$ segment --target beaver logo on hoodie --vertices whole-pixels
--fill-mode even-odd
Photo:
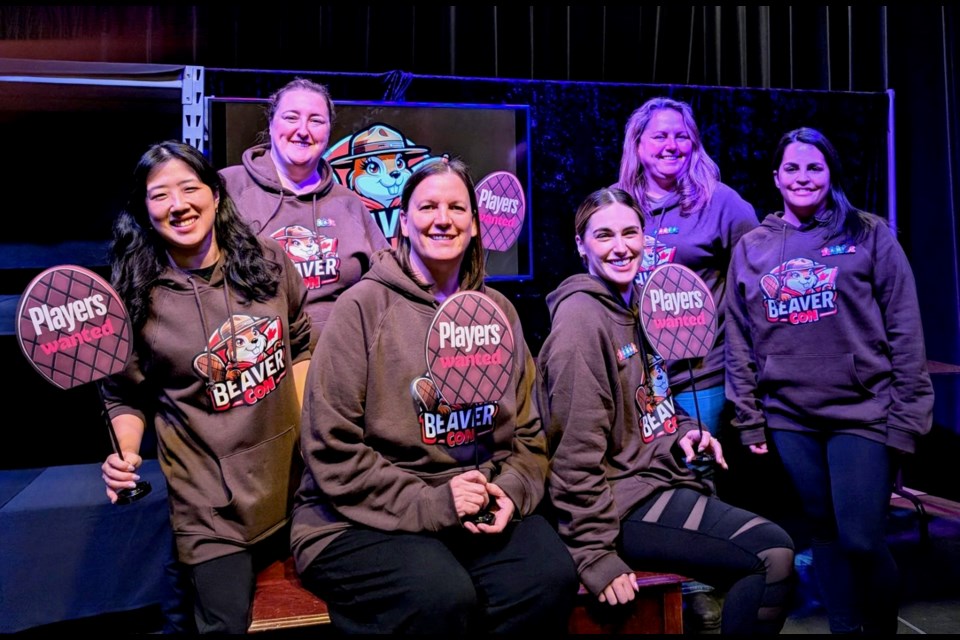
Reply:
[[[272,232],[271,237],[279,242],[299,272],[307,289],[316,289],[325,284],[336,282],[340,280],[340,259],[338,253],[338,240],[321,235],[319,236],[302,225],[291,225]]]
[[[274,391],[286,372],[282,336],[282,324],[280,318],[255,317],[246,315],[232,315],[209,337],[207,349],[194,358],[194,367],[207,381],[207,389],[214,409],[220,411],[236,406],[254,404]]]
[[[763,291],[766,308],[766,317],[769,322],[783,322],[795,325],[819,321],[821,317],[837,314],[837,293],[836,289],[837,267],[830,267],[806,258],[789,259],[760,278],[760,286]]]

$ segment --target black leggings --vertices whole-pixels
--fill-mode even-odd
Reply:
[[[195,630],[180,629],[184,632],[206,634],[246,634],[252,619],[252,609],[257,573],[274,560],[283,558],[289,554],[289,527],[284,527],[264,540],[246,548],[238,548],[236,552],[195,565],[181,565],[191,587],[182,595],[193,604]]]
[[[620,542],[622,556],[636,569],[677,573],[726,591],[720,633],[729,634],[777,634],[783,626],[794,585],[793,562],[793,542],[787,533],[777,525],[759,516],[688,488],[677,488],[655,494],[622,520]]]
[[[886,445],[853,435],[832,433],[809,434],[775,430],[772,436],[785,466],[802,500],[804,513],[810,524],[814,571],[823,597],[832,633],[896,634],[898,626],[899,573],[895,560],[886,542],[886,522],[896,466]]]

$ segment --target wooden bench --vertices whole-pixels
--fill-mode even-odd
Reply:
[[[292,556],[288,556],[284,561],[276,561],[269,565],[258,573],[253,605],[253,619],[248,631],[252,633],[329,624],[330,620],[325,602],[303,587],[297,574]]]
[[[600,602],[581,585],[568,626],[569,634],[683,634],[681,583],[688,579],[679,575],[636,571],[638,590],[634,600],[626,605],[612,606]]]
[[[639,590],[634,601],[628,605],[615,607],[600,603],[581,586],[569,624],[569,632],[573,634],[679,634],[683,633],[681,584],[686,578],[672,574],[636,572]],[[324,625],[331,623],[326,603],[302,586],[291,556],[282,561],[277,561],[268,566],[258,574],[253,606],[253,621],[249,628],[250,633]]]

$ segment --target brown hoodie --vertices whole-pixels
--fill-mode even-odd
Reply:
[[[136,356],[123,372],[104,381],[104,398],[110,417],[132,413],[149,424],[152,416],[158,442],[158,458],[167,481],[172,523],[181,562],[191,565],[233,553],[272,534],[287,522],[298,467],[295,463],[299,416],[299,407],[292,366],[309,358],[310,321],[304,309],[305,292],[295,270],[273,241],[261,241],[266,256],[284,266],[277,295],[267,302],[243,303],[224,279],[222,259],[208,280],[172,267],[167,268],[151,291],[150,315],[136,338]]]
[[[654,493],[665,488],[685,486],[706,493],[712,493],[685,465],[677,440],[697,423],[674,407],[663,361],[643,338],[637,315],[597,277],[583,273],[568,278],[546,298],[552,321],[551,331],[538,357],[542,380],[540,404],[551,453],[548,492],[558,515],[559,532],[575,560],[582,584],[597,595],[616,577],[633,570],[615,551],[622,518]],[[644,416],[638,409],[636,394],[639,387],[646,389],[652,411]]]
[[[303,572],[338,533],[356,524],[386,531],[431,532],[459,525],[448,480],[475,467],[472,444],[457,445],[441,440],[426,443],[410,384],[426,373],[425,340],[439,304],[402,271],[392,251],[376,253],[372,269],[338,300],[320,340],[308,376],[300,442],[307,467],[295,500],[291,541],[298,570]],[[511,383],[500,401],[489,435],[480,435],[479,469],[509,496],[516,506],[516,518],[531,514],[543,497],[547,464],[545,438],[533,396],[536,372],[514,306],[499,293],[486,287],[481,291],[493,299],[506,314],[515,338],[515,358]]]
[[[220,171],[227,191],[235,202],[243,218],[260,237],[272,237],[280,243],[299,271],[307,290],[307,310],[311,318],[315,343],[335,300],[346,289],[356,283],[369,268],[372,253],[390,246],[367,208],[356,194],[335,182],[332,169],[325,160],[321,160],[320,171],[321,181],[311,193],[297,195],[281,186],[276,168],[270,156],[270,146],[265,144],[252,147],[244,152],[241,165],[230,166]]]

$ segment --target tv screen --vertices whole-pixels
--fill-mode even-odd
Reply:
[[[489,280],[524,280],[532,277],[532,253],[529,138],[529,106],[503,105],[360,102],[340,101],[335,102],[336,117],[325,157],[332,164],[337,182],[354,191],[364,202],[376,223],[395,247],[399,238],[400,193],[407,179],[419,167],[448,158],[459,158],[468,164],[475,181]],[[266,140],[265,100],[260,99],[207,97],[208,151],[211,162],[219,168],[240,163],[244,149]]]

